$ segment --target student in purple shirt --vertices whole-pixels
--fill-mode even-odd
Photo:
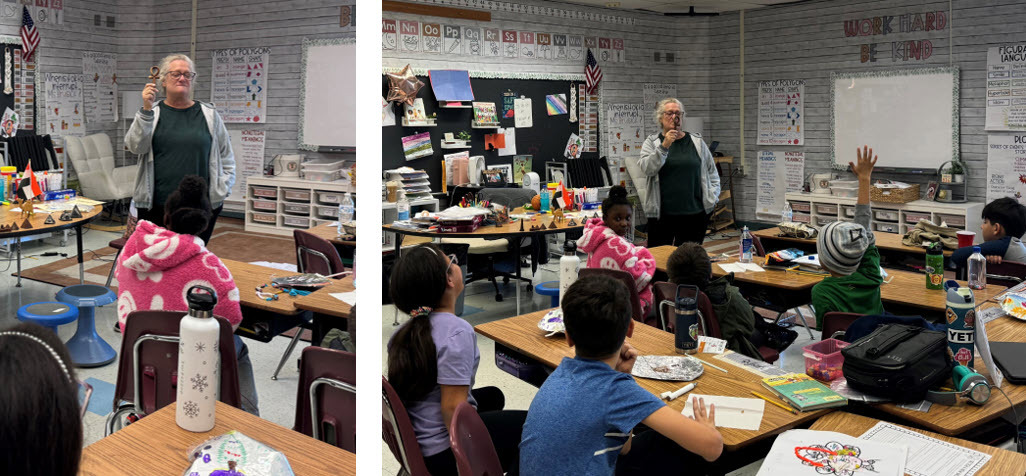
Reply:
[[[527,412],[503,410],[505,402],[502,392],[495,387],[473,388],[480,357],[473,328],[469,323],[454,314],[456,300],[464,286],[462,273],[454,255],[447,256],[434,244],[425,244],[406,251],[394,266],[390,281],[390,295],[399,310],[410,315],[410,319],[393,334],[388,344],[387,378],[406,407],[429,471],[433,476],[456,475],[457,470],[450,444],[448,428],[457,405],[465,400],[476,407],[487,428],[506,474],[516,475],[519,456],[518,446]]]

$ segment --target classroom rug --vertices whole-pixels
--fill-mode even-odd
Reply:
[[[283,262],[295,262],[295,245],[292,237],[244,231],[242,220],[230,218],[220,218],[217,223],[207,248],[220,258],[246,262],[260,261]],[[73,243],[61,251],[69,253],[69,258],[38,266],[23,269],[22,278],[63,287],[79,283],[79,272],[75,248]],[[105,247],[95,250],[84,250],[83,254],[85,273],[85,279],[87,283],[103,285],[111,268],[117,250],[110,247]],[[32,260],[22,260],[23,267],[32,266]],[[116,280],[111,283],[111,289],[116,292]]]

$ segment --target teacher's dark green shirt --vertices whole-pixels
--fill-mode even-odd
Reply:
[[[674,142],[669,148],[666,160],[659,172],[659,181],[661,200],[661,215],[689,215],[704,212],[703,201],[703,186],[701,180],[702,161],[695,147],[693,139],[689,133],[685,133],[684,137]],[[661,133],[659,137],[660,142],[665,138]]]
[[[160,103],[160,116],[152,136],[152,148],[154,155],[154,204],[162,206],[173,191],[177,189],[180,182],[185,175],[198,175],[209,182],[209,161],[212,139],[200,102],[195,102],[193,106],[185,109],[179,109]]]

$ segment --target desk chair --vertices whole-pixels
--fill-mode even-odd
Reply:
[[[303,230],[295,229],[294,235],[297,257],[297,268],[299,273],[316,273],[327,276],[344,271],[344,265],[338,253],[333,244],[325,239]],[[291,355],[301,336],[304,329],[309,329],[312,324],[312,317],[310,321],[302,322],[286,349],[270,379],[276,380],[281,369]]]
[[[824,314],[823,321],[823,326],[821,340],[832,338],[843,340],[845,332],[854,321],[863,316],[862,314],[832,311]]]
[[[297,391],[295,424],[293,430],[351,452],[356,452],[356,415],[355,354],[321,347],[311,346],[303,350],[301,359],[299,383]]]
[[[1026,280],[1026,263],[1010,261],[1003,261],[999,264],[987,263],[987,280],[988,284],[995,284],[1007,287],[1012,287]]]
[[[107,415],[105,437],[118,429],[122,416],[134,414],[129,423],[176,401],[178,362],[179,322],[186,312],[153,310],[131,312],[127,317],[119,355],[118,370],[112,412]],[[220,388],[220,401],[241,409],[241,396],[239,385],[238,366],[231,325],[223,318],[215,316],[220,327],[219,347],[221,351]]]
[[[464,400],[457,407],[453,415],[450,434],[451,447],[457,467],[459,476],[502,476],[504,473],[487,428],[475,408]]]
[[[582,268],[579,272],[579,277],[584,277],[590,275],[605,275],[619,280],[625,284],[629,291],[632,307],[632,318],[637,321],[647,324],[654,327],[658,327],[655,317],[648,319],[643,313],[643,309],[634,278],[630,274],[625,271],[601,268]]]
[[[391,452],[401,466],[397,476],[430,476],[414,432],[413,427],[405,407],[395,391],[383,375],[382,380],[382,438],[389,448]]]

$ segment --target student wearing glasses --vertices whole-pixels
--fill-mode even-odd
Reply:
[[[476,407],[487,428],[506,474],[517,474],[518,446],[527,412],[502,410],[505,403],[502,391],[495,387],[473,388],[480,357],[473,326],[454,314],[457,298],[464,289],[463,276],[455,255],[446,255],[434,244],[424,244],[403,253],[393,268],[389,286],[391,298],[399,310],[410,315],[410,319],[395,331],[388,343],[387,379],[406,407],[430,474],[437,476],[458,474],[451,449],[448,429],[457,406],[464,400]]]
[[[648,247],[667,245],[680,246],[684,241],[702,244],[710,216],[720,196],[720,179],[712,153],[700,135],[683,129],[686,115],[682,103],[674,98],[665,98],[658,103],[654,116],[656,123],[660,125],[662,132],[649,136],[644,142],[638,164],[641,170],[646,176],[646,194],[642,198],[644,211],[648,219]]]
[[[54,332],[36,324],[22,323],[0,331],[0,396],[0,474],[71,476],[78,474],[83,438],[82,419],[92,388],[76,379],[74,365],[65,346]],[[79,402],[79,387],[85,389],[85,401]]]
[[[228,132],[221,117],[212,105],[192,100],[196,75],[193,61],[185,54],[171,54],[160,62],[158,83],[147,83],[142,92],[143,107],[136,112],[134,120],[125,137],[125,143],[130,152],[144,156],[136,180],[133,198],[138,209],[139,218],[163,224],[164,213],[163,205],[185,175],[198,175],[209,184],[209,200],[213,208],[213,215],[206,229],[198,235],[205,243],[209,241],[215,222],[236,179],[234,158]],[[156,102],[158,85],[167,97]]]

